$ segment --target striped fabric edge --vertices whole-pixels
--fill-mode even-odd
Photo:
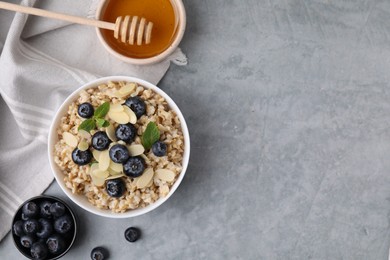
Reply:
[[[11,209],[15,211],[18,209],[18,205],[20,204],[17,204],[13,201],[5,194],[0,190],[0,201],[4,202],[3,203],[7,204],[9,209]]]
[[[10,107],[10,109],[16,118],[18,118],[22,120],[28,121],[32,121],[37,123],[43,126],[50,126],[51,124],[51,120],[40,117],[26,113],[22,113],[14,110],[14,109]]]
[[[20,198],[4,184],[0,182],[0,208],[1,208],[11,216],[13,216],[19,207],[23,202],[21,198]]]
[[[37,140],[43,143],[44,144],[48,144],[47,136],[42,134],[31,134],[27,132],[29,131],[22,130],[20,132],[24,139],[31,141],[36,140]]]
[[[33,132],[43,134],[48,134],[49,132],[49,128],[44,128],[30,125],[23,122],[18,122],[18,126],[23,129],[29,132]]]
[[[0,182],[0,189],[2,190],[10,196],[19,205],[23,203],[23,200],[4,184],[5,183]]]
[[[19,48],[27,58],[34,59],[35,61],[39,61],[53,65],[65,71],[71,75],[75,80],[81,84],[84,84],[92,80],[96,79],[96,76],[92,74],[82,70],[74,68],[65,64],[58,60],[42,52],[30,45],[23,41],[20,41]]]
[[[29,113],[16,111],[12,104],[7,102],[10,99],[4,98],[6,96],[2,94],[2,96],[7,103],[10,110],[13,115],[21,133],[23,137],[27,140],[32,140],[37,139],[47,145],[47,139],[46,137],[49,131],[51,123],[49,119],[32,115]]]
[[[26,103],[20,102],[9,97],[5,92],[0,89],[1,96],[3,97],[3,98],[7,103],[15,108],[23,110],[30,110],[43,115],[52,117],[53,115],[54,117],[54,112],[51,110],[47,109],[37,106]]]
[[[4,204],[0,201],[0,208],[4,210],[4,212],[6,212],[11,216],[13,216],[15,212],[11,210],[8,206]]]

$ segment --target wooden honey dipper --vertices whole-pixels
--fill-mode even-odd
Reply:
[[[9,10],[39,16],[51,18],[81,24],[88,25],[114,31],[114,37],[122,42],[132,45],[137,44],[137,45],[148,44],[151,42],[151,38],[153,23],[142,17],[127,15],[123,17],[121,16],[117,18],[115,23],[108,22],[69,15],[45,10],[41,9],[13,4],[0,1],[0,9]]]

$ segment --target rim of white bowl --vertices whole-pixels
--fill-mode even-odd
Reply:
[[[175,102],[162,90],[153,84],[144,80],[135,77],[125,76],[110,76],[96,79],[85,84],[70,94],[57,110],[50,127],[48,139],[48,154],[50,166],[57,183],[67,196],[76,204],[82,208],[94,214],[105,217],[114,218],[127,218],[142,215],[155,209],[161,205],[171,197],[178,187],[183,179],[188,166],[190,153],[190,140],[188,128],[184,117]],[[109,82],[110,81],[120,81],[135,82],[160,94],[167,102],[170,108],[175,111],[180,120],[184,139],[184,151],[182,165],[182,170],[177,179],[171,188],[167,196],[159,199],[146,207],[129,210],[123,213],[116,213],[109,210],[100,209],[90,203],[84,195],[80,194],[73,194],[65,185],[62,172],[54,161],[54,146],[58,139],[56,132],[58,126],[59,126],[61,117],[64,115],[69,106],[75,99],[81,90],[96,87],[101,84]]]
[[[183,38],[186,27],[186,13],[184,5],[182,0],[170,0],[174,9],[177,11],[178,19],[178,26],[174,41],[172,41],[171,45],[161,53],[155,56],[148,58],[134,58],[128,57],[119,53],[112,48],[106,41],[103,36],[100,28],[96,27],[96,31],[98,38],[106,50],[111,54],[117,58],[125,62],[134,64],[139,65],[145,65],[158,63],[166,58],[175,51],[178,46]],[[99,21],[103,8],[107,2],[107,0],[101,0],[97,8],[95,16]]]

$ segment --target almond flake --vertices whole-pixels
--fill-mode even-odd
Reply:
[[[166,196],[169,192],[169,187],[166,185],[162,185],[164,186],[160,186],[159,190],[161,195]]]
[[[156,171],[156,176],[160,179],[168,182],[172,182],[173,181],[175,177],[175,173],[173,171],[166,169],[159,169],[157,170]]]
[[[97,163],[93,163],[90,168],[89,173],[88,171],[89,175],[92,175],[92,172],[98,169],[99,169],[99,164]]]
[[[153,168],[147,168],[144,172],[138,179],[136,183],[136,186],[141,189],[146,187],[153,178],[154,174]]]
[[[154,183],[153,178],[152,178],[149,183],[148,183],[146,187],[151,187],[153,183]]]
[[[129,123],[130,119],[128,115],[124,112],[113,112],[109,111],[108,114],[109,118],[116,122],[116,123],[121,124],[125,124]]]
[[[115,130],[113,125],[111,123],[107,128],[106,126],[106,131],[105,129],[107,135],[111,141],[116,142],[117,140],[115,133]]]
[[[89,146],[88,142],[84,140],[82,140],[78,145],[78,149],[82,151],[84,151],[88,150]]]
[[[146,163],[150,163],[150,161],[148,157],[144,154],[139,155],[144,159]]]
[[[137,118],[135,113],[127,106],[125,105],[121,106],[123,107],[123,111],[128,115],[129,119],[129,121],[131,124],[135,124],[137,122]]]
[[[99,161],[99,159],[101,152],[97,150],[94,150],[92,151],[93,157],[96,161]]]
[[[127,96],[127,94],[123,94],[118,91],[116,91],[111,95],[114,97],[118,98],[122,98],[126,96]]]
[[[110,110],[108,111],[117,112],[122,112],[123,110],[123,108],[121,104],[110,104]]]
[[[128,145],[127,147],[129,152],[131,156],[137,156],[143,154],[145,150],[143,146],[140,144],[136,144],[132,145]]]
[[[92,182],[95,186],[102,187],[105,183],[105,179],[103,178],[98,178],[92,175],[91,176]]]
[[[128,95],[132,92],[133,92],[136,87],[136,84],[134,83],[127,83],[127,84],[119,89],[119,93],[124,95]]]
[[[99,179],[103,178],[104,179],[109,176],[109,172],[108,171],[104,171],[97,169],[91,172],[93,173],[91,175],[97,178],[101,178]]]
[[[99,169],[103,171],[105,171],[109,168],[110,162],[111,161],[109,155],[109,150],[105,150],[105,151],[100,152],[99,161]]]
[[[117,172],[113,170],[110,168],[108,170],[110,175],[113,176],[121,175],[124,173],[120,172]]]
[[[81,129],[79,130],[78,131],[78,135],[82,138],[87,140],[91,139],[91,134],[86,131],[82,129]]]
[[[125,177],[127,176],[123,174],[119,174],[117,175],[113,175],[106,178],[104,179],[106,180],[117,179],[118,178]]]
[[[110,162],[109,168],[113,170],[115,172],[119,172],[117,173],[123,172],[123,165],[118,163],[113,163],[115,162],[111,161]]]
[[[78,140],[77,139],[74,135],[68,132],[64,132],[63,134],[63,138],[66,144],[70,146],[71,147],[77,147]]]
[[[126,145],[126,144],[123,140],[119,140],[117,143],[117,144]]]

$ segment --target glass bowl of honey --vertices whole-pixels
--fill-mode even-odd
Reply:
[[[144,44],[140,45],[134,44],[124,43],[115,38],[112,31],[97,28],[97,34],[99,39],[108,52],[123,61],[139,65],[145,65],[160,62],[166,58],[176,49],[183,37],[186,25],[186,15],[184,6],[182,0],[102,0],[97,9],[96,18],[108,22],[115,23],[117,17],[129,15],[134,16],[143,17],[148,21],[153,22],[152,36],[150,44]]]

